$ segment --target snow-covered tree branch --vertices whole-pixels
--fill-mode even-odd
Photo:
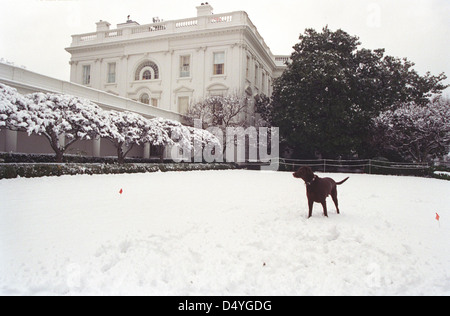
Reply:
[[[73,96],[47,93],[38,93],[22,96],[17,90],[6,85],[0,84],[0,128],[5,128],[44,136],[49,142],[56,155],[56,161],[62,162],[64,153],[74,143],[79,140],[91,140],[99,137],[110,140],[116,148],[119,163],[123,163],[125,158],[135,145],[142,145],[148,143],[154,146],[173,146],[175,152],[181,150],[190,161],[192,154],[199,154],[198,149],[204,149],[207,145],[211,148],[222,148],[219,140],[213,135],[205,130],[184,126],[179,122],[161,118],[147,119],[140,115],[132,112],[105,111],[90,101]]]
[[[55,153],[57,162],[62,162],[63,156],[67,149],[74,143],[79,140],[88,140],[105,134],[105,125],[101,120],[99,115],[102,110],[96,105],[87,100],[72,96],[66,95],[46,93],[36,93],[16,98],[15,102],[11,102],[13,105],[12,112],[8,116],[7,122],[8,128],[15,130],[26,131],[29,135],[33,134],[42,135],[49,141],[51,147]]]
[[[214,154],[217,151],[221,152],[223,146],[219,139],[209,131],[197,128],[189,127],[190,135],[190,141],[193,146],[193,153],[195,161],[199,162],[203,161],[203,154],[210,156]],[[205,148],[207,152],[205,153]]]
[[[108,124],[108,132],[104,137],[110,140],[117,150],[117,152],[119,163],[123,163],[125,158],[135,145],[139,145],[147,143],[157,146],[164,146],[173,143],[167,131],[156,123],[154,120],[149,120],[138,114],[130,112],[107,111],[103,113],[103,120]]]
[[[26,122],[27,112],[27,105],[30,101],[17,92],[17,90],[6,85],[0,83],[0,128],[6,128],[12,130],[20,130],[25,131],[27,126]]]
[[[402,156],[405,160],[410,160],[416,162],[425,162],[435,158],[440,158],[448,153],[450,144],[450,101],[443,98],[436,98],[425,106],[419,105],[414,102],[406,103],[402,105],[395,110],[389,110],[381,113],[378,117],[373,120],[374,132],[378,145],[383,147],[383,149],[396,152]]]

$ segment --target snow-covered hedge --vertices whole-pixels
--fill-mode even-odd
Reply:
[[[200,141],[203,147],[210,143],[220,147],[220,142],[215,136],[208,132],[187,127],[178,122],[164,119],[147,119],[138,114],[130,112],[105,111],[92,102],[88,100],[68,95],[45,93],[35,93],[23,96],[17,90],[6,85],[0,83],[0,128],[6,128],[44,136],[49,142],[56,155],[56,162],[62,162],[64,154],[71,145],[79,140],[89,140],[99,138],[105,138],[111,141],[117,149],[119,163],[123,163],[126,156],[134,146],[149,143],[155,146],[179,146],[185,151],[195,154],[195,141]]]
[[[158,172],[181,171],[212,170],[224,170],[237,168],[235,164],[217,163],[200,164],[190,163],[165,163],[141,164],[137,163],[119,164],[87,164],[77,163],[57,164],[53,163],[33,164],[14,164],[16,163],[4,164],[0,164],[0,179],[8,179],[20,177],[31,178],[49,176],[76,175],[85,174],[89,175],[102,174],[124,174],[141,173]]]

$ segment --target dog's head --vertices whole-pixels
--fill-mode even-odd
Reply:
[[[299,170],[294,173],[293,174],[294,177],[303,179],[305,182],[309,182],[310,181],[314,178],[314,174],[311,168],[309,167],[301,167]]]

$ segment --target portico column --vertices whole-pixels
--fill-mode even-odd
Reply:
[[[100,157],[101,155],[101,138],[99,137],[93,140],[93,142],[92,147],[93,145],[93,156],[96,157]]]
[[[8,130],[7,128],[6,132],[5,143],[5,151],[8,152],[17,152],[17,140],[18,132],[16,131]]]
[[[150,157],[151,152],[150,154],[150,152],[151,148],[150,143],[145,143],[144,146],[143,158],[145,159],[149,159]]]

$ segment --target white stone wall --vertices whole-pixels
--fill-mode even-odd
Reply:
[[[245,94],[252,96],[260,93],[271,94],[271,88],[274,78],[280,75],[285,67],[279,56],[274,56],[245,12],[240,11],[216,15],[212,15],[212,7],[208,5],[197,7],[198,13],[197,17],[180,20],[141,25],[133,21],[117,25],[117,29],[109,30],[109,22],[97,22],[97,32],[73,36],[72,46],[66,49],[71,55],[71,81],[83,84],[83,67],[89,65],[91,70],[91,79],[87,86],[138,101],[144,93],[149,96],[150,104],[156,104],[158,108],[176,112],[182,111],[179,100],[189,98],[189,102],[194,102],[213,94]],[[135,73],[140,64],[146,61],[150,61],[156,64],[159,70],[159,79],[135,81]],[[225,73],[220,75],[213,75],[214,55],[222,51],[225,55]],[[190,76],[184,78],[180,76],[180,56],[190,56]],[[108,63],[116,63],[116,82],[108,83]]]

